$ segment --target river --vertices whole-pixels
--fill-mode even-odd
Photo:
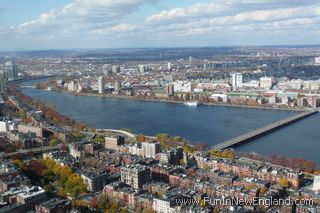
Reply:
[[[82,96],[61,92],[38,90],[34,88],[22,88],[23,93],[35,99],[55,105],[59,112],[73,119],[84,122],[90,127],[99,128],[129,128],[135,133],[142,133],[148,135],[154,135],[158,133],[167,133],[171,135],[179,135],[193,142],[207,143],[209,147],[216,144],[289,116],[298,113],[291,111],[273,110],[216,106],[208,106],[190,107],[180,104],[141,101],[89,96]],[[319,153],[320,143],[320,115],[317,114],[312,116],[250,142],[236,148],[237,151],[243,151],[248,152],[252,151],[266,155],[278,154],[292,157],[309,159],[320,164],[320,157]],[[36,81],[30,81],[28,84],[34,83]]]

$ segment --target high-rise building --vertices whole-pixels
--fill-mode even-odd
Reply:
[[[114,91],[116,94],[120,93],[121,87],[121,82],[117,80],[117,81],[114,82]]]
[[[167,66],[168,70],[171,70],[172,69],[172,65],[171,62],[168,62]]]
[[[146,143],[142,143],[142,148],[143,156],[147,158],[156,158],[156,154],[160,152],[160,146],[159,142],[144,142]]]
[[[105,137],[105,148],[113,150],[117,150],[119,146],[120,146],[124,145],[125,141],[124,137],[120,136],[116,136],[118,137]]]
[[[172,84],[168,84],[166,87],[166,95],[169,96],[174,96],[174,85]]]
[[[112,68],[112,72],[116,74],[121,72],[121,70],[120,66],[114,65]]]
[[[141,74],[144,74],[145,72],[145,66],[143,65],[139,65],[139,70]]]
[[[7,61],[6,63],[5,61],[5,69],[6,75],[8,80],[13,80],[17,78],[18,77],[17,66],[12,63],[11,61]]]
[[[103,94],[104,92],[105,87],[104,80],[102,76],[101,75],[98,79],[98,92],[99,94]]]
[[[242,81],[243,83],[242,78],[242,73],[232,73],[232,87],[234,90],[242,86]]]
[[[320,57],[315,57],[315,63],[316,65],[320,65]]]
[[[137,164],[135,165],[129,166],[125,166],[121,167],[121,181],[131,186],[136,189],[142,188],[142,186],[146,183],[150,181],[150,169],[146,166],[145,166]]]
[[[189,63],[193,63],[193,57],[191,55],[189,58]]]
[[[5,93],[6,88],[6,84],[5,73],[1,72],[3,73],[0,73],[0,93],[3,93],[1,94]]]
[[[89,171],[91,172],[84,171],[80,171],[81,177],[83,180],[86,186],[88,191],[93,192],[97,192],[102,190],[107,183],[108,175],[109,174],[105,171]]]

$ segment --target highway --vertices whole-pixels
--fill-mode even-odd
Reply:
[[[318,110],[311,110],[309,111],[303,112],[299,114],[286,118],[263,127],[250,132],[246,133],[234,138],[221,143],[214,146],[212,148],[216,150],[221,150],[232,147],[251,140],[258,137],[270,132],[287,125],[312,115],[318,112]]]
[[[59,148],[58,146],[43,146],[45,147],[41,147],[29,149],[23,149],[16,152],[8,153],[1,155],[0,156],[2,158],[8,158],[15,155],[20,154],[26,154],[30,152],[35,154],[40,153],[48,152],[56,150],[60,149]]]

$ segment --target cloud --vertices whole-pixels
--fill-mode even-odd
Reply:
[[[185,8],[174,8],[146,17],[145,22],[149,29],[156,27],[156,33],[162,37],[185,37],[203,35],[207,35],[208,38],[211,35],[217,36],[225,34],[233,34],[235,37],[237,33],[255,32],[259,33],[263,31],[268,31],[268,33],[276,33],[295,30],[299,30],[306,33],[320,27],[319,19],[320,17],[320,5],[318,1],[308,0],[304,1],[292,0],[285,0],[281,1],[271,0],[225,0],[223,1],[218,0],[202,3],[197,3]],[[157,30],[161,29],[162,33]]]
[[[117,44],[126,45],[129,40],[136,46],[150,44],[158,44],[160,40],[164,45],[171,44],[177,45],[184,41],[186,45],[204,43],[208,44],[226,41],[228,39],[236,41],[240,38],[249,43],[256,38],[266,41],[274,41],[274,35],[285,41],[289,36],[293,40],[297,37],[318,35],[320,27],[320,5],[319,0],[208,0],[192,4],[186,7],[172,8],[155,13],[138,20],[133,13],[142,15],[146,12],[140,10],[142,6],[152,7],[159,0],[74,0],[60,9],[53,9],[40,15],[36,19],[8,28],[0,28],[0,37],[14,38],[24,40],[39,40],[49,43],[50,39],[62,44],[70,42],[77,46],[75,40],[81,40],[80,45],[93,43],[83,41],[87,40],[99,42],[110,41],[111,45]]]
[[[72,3],[65,5],[62,9],[58,10],[53,9],[47,12],[40,15],[37,19],[33,20],[23,23],[16,27],[17,32],[26,32],[38,30],[45,27],[52,28],[52,26],[55,30],[74,29],[83,29],[94,26],[116,24],[119,20],[128,15],[138,10],[141,5],[148,3],[156,3],[158,0],[116,0],[118,1],[110,0],[74,0]]]
[[[138,32],[136,31],[141,30],[144,28],[141,26],[136,25],[132,25],[125,23],[123,23],[121,24],[109,27],[96,29],[91,31],[91,35],[98,36],[105,36],[109,35],[118,36],[124,35],[128,36],[128,33]]]

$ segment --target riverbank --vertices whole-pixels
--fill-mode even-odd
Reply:
[[[75,92],[71,92],[64,90],[51,90],[54,91],[59,92],[63,92],[78,96],[89,96],[93,97],[112,98],[118,99],[135,100],[140,101],[157,102],[164,103],[179,104],[183,104],[187,102],[188,101],[178,101],[161,99],[149,98],[145,98],[134,96],[119,95],[107,94],[87,93],[81,92],[77,93]],[[309,110],[305,108],[282,108],[266,106],[260,106],[244,105],[240,105],[221,103],[201,103],[202,105],[209,106],[231,107],[240,108],[260,109],[265,110],[277,110],[288,111],[303,112]]]

